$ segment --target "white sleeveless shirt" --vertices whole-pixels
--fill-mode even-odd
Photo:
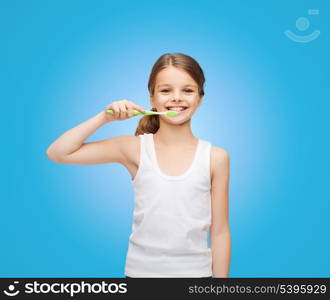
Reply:
[[[207,277],[212,276],[212,253],[207,244],[207,233],[211,223],[211,189],[210,166],[211,142],[198,139],[198,144],[192,164],[184,174],[177,176],[170,176],[163,173],[160,169],[157,160],[153,136],[151,133],[140,135],[140,155],[139,166],[135,178],[131,181],[134,189],[135,195],[132,230],[129,240],[125,269],[125,275],[131,277]]]

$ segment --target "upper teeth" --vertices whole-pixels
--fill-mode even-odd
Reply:
[[[185,109],[185,107],[168,107],[168,109],[177,111],[181,111]]]

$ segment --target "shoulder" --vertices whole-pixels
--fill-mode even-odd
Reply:
[[[223,148],[218,147],[216,146],[212,146],[211,149],[211,161],[212,159],[214,163],[219,164],[217,163],[222,163],[227,161],[230,159],[230,155],[229,155],[228,151]]]
[[[212,179],[215,173],[220,170],[224,171],[229,168],[230,158],[229,152],[226,149],[215,146],[212,146],[211,149],[211,175]]]
[[[129,162],[138,160],[139,156],[140,148],[140,138],[139,136],[131,135],[120,136],[121,140],[121,146],[122,152],[124,155],[126,161]]]
[[[121,137],[125,143],[126,144],[130,145],[131,144],[135,144],[139,142],[139,136],[131,135],[124,135],[126,136],[121,136]]]
[[[137,149],[135,148],[139,146],[139,136],[131,135],[123,135],[125,136],[120,136],[121,142],[122,147],[123,151],[127,152],[131,151],[135,151]]]

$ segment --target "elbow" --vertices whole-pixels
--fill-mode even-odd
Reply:
[[[46,155],[48,159],[52,160],[52,155],[49,147],[46,151]]]
[[[54,162],[60,163],[60,158],[52,151],[50,147],[46,150],[46,155],[48,159]]]

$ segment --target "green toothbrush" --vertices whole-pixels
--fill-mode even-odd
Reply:
[[[177,111],[171,110],[163,112],[147,111],[147,110],[143,113],[139,111],[135,110],[133,110],[133,114],[136,115],[155,115],[165,114],[172,117],[177,115],[180,113]],[[109,109],[111,110],[106,110],[107,113],[112,114],[113,114],[113,110]]]

